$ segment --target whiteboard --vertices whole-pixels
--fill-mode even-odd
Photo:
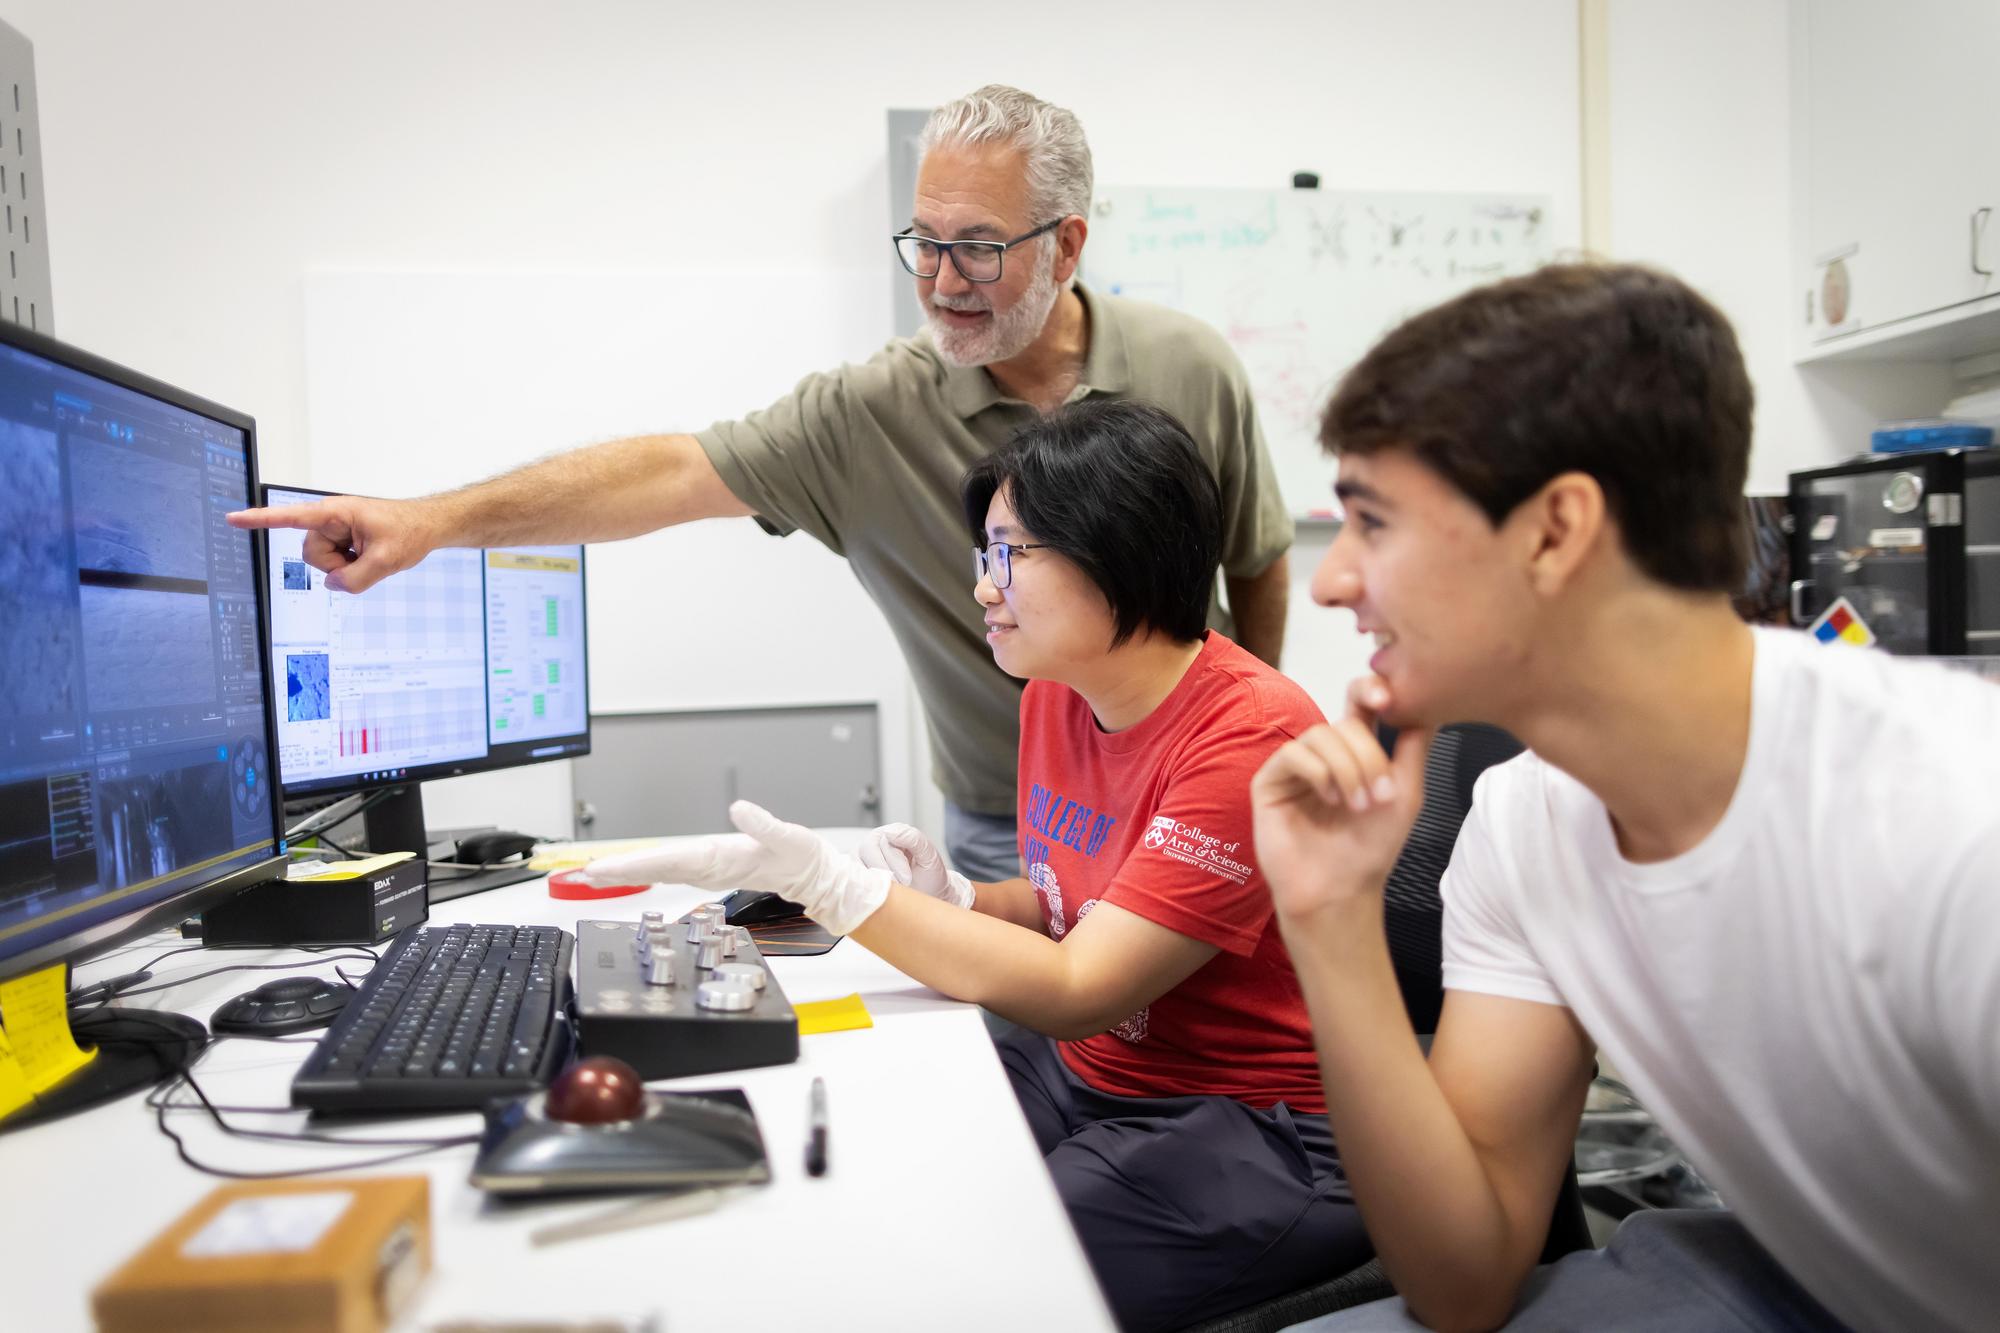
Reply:
[[[1407,316],[1482,283],[1531,270],[1549,258],[1552,230],[1547,196],[1154,187],[1104,188],[1095,202],[1084,263],[1085,281],[1097,290],[1147,300],[1192,314],[1221,332],[1245,365],[1286,504],[1296,517],[1330,517],[1335,467],[1317,446],[1318,417],[1340,376],[1383,334]]]

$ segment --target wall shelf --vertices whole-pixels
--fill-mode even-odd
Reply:
[[[1795,356],[1796,365],[1809,365],[1867,361],[1880,362],[1930,362],[1955,361],[2000,350],[2000,292],[1980,299],[1947,307],[1812,344]]]

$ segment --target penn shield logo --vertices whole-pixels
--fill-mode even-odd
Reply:
[[[1200,827],[1181,822],[1170,816],[1154,816],[1142,840],[1144,848],[1198,869],[1215,873],[1239,885],[1245,884],[1254,872],[1253,867],[1243,858],[1241,840],[1227,840],[1208,833]]]

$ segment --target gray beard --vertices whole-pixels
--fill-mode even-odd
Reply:
[[[1032,284],[1007,312],[995,315],[987,329],[977,332],[948,328],[942,321],[934,305],[927,305],[925,312],[938,354],[948,365],[963,369],[1007,361],[1023,352],[1038,338],[1061,291],[1053,276],[1055,248],[1047,247]]]

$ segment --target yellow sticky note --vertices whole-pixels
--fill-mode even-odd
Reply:
[[[858,993],[837,999],[793,1005],[797,1018],[799,1031],[802,1036],[839,1031],[872,1027],[872,1017]]]
[[[29,1103],[33,1095],[26,1076],[15,1057],[3,1030],[0,1030],[0,1121]]]
[[[0,984],[0,1019],[31,1092],[39,1095],[94,1058],[95,1051],[82,1051],[75,1044],[68,1024],[65,965],[59,964]]]
[[[528,868],[545,873],[578,868],[598,859],[635,851],[657,849],[663,841],[659,837],[629,840],[611,840],[578,843],[543,845],[527,863]]]
[[[357,878],[413,858],[414,852],[398,851],[355,860],[325,863],[308,870],[294,865],[288,874],[288,878],[301,881],[320,880],[344,880]]]

